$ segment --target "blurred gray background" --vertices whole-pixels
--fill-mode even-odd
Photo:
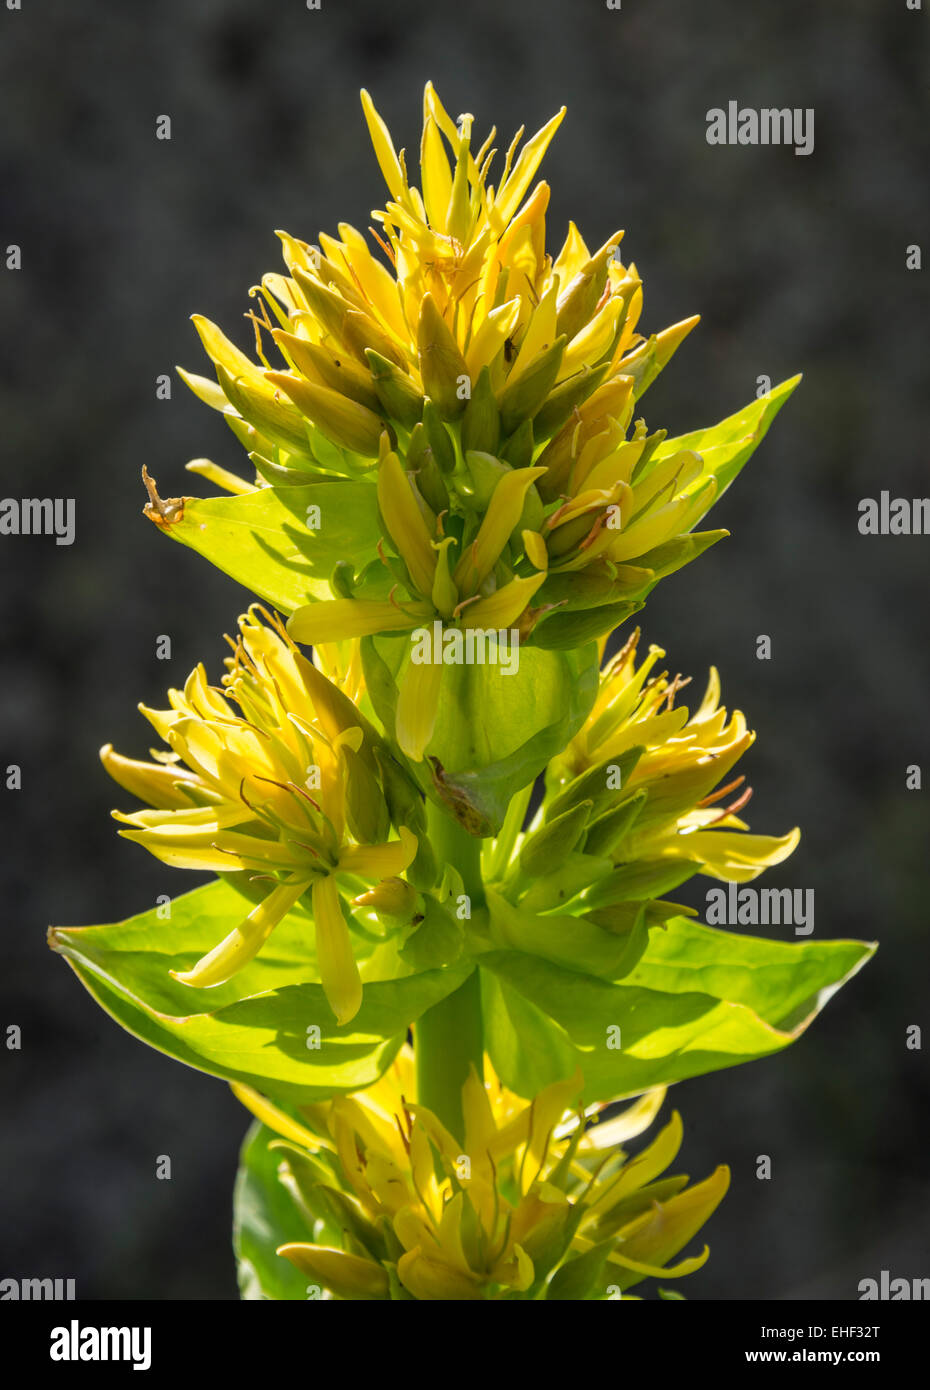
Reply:
[[[146,463],[165,494],[213,490],[182,471],[199,454],[239,468],[239,448],[220,420],[175,383],[172,401],[155,401],[155,377],[176,364],[206,370],[189,314],[203,311],[248,347],[246,289],[279,263],[276,226],[311,240],[344,218],[363,228],[384,196],[356,94],[367,85],[401,144],[418,147],[422,83],[432,77],[450,111],[472,110],[480,131],[534,130],[564,102],[570,110],[542,170],[553,187],[548,234],[556,250],[571,216],[595,246],[620,226],[647,285],[643,323],[653,330],[699,310],[704,321],[645,400],[647,419],[676,433],[718,420],[752,399],[758,376],[806,378],[753,462],[712,516],[734,534],[651,599],[645,629],[698,684],[717,662],[727,702],[745,710],[760,739],[748,758],[754,830],[805,832],[798,854],[766,882],[816,889],[816,935],[879,938],[881,952],[788,1054],[679,1086],[687,1170],[699,1178],[720,1160],[733,1165],[733,1190],[708,1228],[712,1259],[685,1290],[690,1298],[855,1298],[862,1277],[930,1275],[927,1059],[904,1046],[907,1025],[927,1026],[928,790],[905,791],[905,766],[929,763],[926,537],[860,537],[856,503],[886,487],[901,497],[928,495],[927,271],[906,271],[906,246],[928,242],[927,16],[896,0],[626,0],[616,13],[597,0],[327,1],[314,13],[300,0],[169,0],[131,7],[116,0],[24,0],[20,12],[0,11],[0,245],[21,244],[22,270],[1,270],[3,495],[76,497],[77,541],[68,549],[45,537],[0,539],[3,592],[0,764],[22,764],[24,789],[0,792],[5,821],[0,1026],[22,1026],[23,1051],[0,1050],[0,1275],[76,1277],[80,1298],[235,1298],[229,1203],[245,1116],[223,1085],[145,1049],[104,1016],[45,942],[46,925],[114,921],[194,883],[117,838],[107,812],[120,800],[96,759],[103,741],[140,756],[150,742],[135,702],[156,702],[202,658],[213,672],[246,593],[143,520],[140,469]],[[742,105],[816,108],[816,149],[708,147],[704,113],[733,99]],[[155,1156],[172,1155],[173,1181],[155,1181]],[[172,636],[173,661],[155,660],[156,635]],[[773,1157],[772,1181],[755,1180],[757,1154]],[[756,661],[755,637],[772,636],[773,660]],[[171,143],[154,139],[159,114],[172,116]]]

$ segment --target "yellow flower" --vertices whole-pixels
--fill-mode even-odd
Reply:
[[[374,217],[374,247],[348,223],[313,245],[281,232],[286,274],[269,273],[254,290],[255,361],[202,316],[194,320],[218,381],[183,374],[200,398],[219,410],[249,451],[260,485],[351,477],[376,488],[383,535],[377,553],[352,556],[370,591],[364,599],[334,588],[334,598],[297,607],[288,630],[301,643],[408,631],[437,622],[453,630],[503,629],[543,647],[577,647],[612,630],[639,608],[657,581],[695,558],[726,532],[693,530],[731,478],[691,448],[674,449],[635,415],[637,401],[698,321],[691,317],[647,338],[637,331],[644,297],[637,267],[619,260],[620,231],[592,252],[573,223],[556,255],[545,246],[549,188],[536,174],[565,109],[521,146],[521,129],[497,166],[493,131],[476,151],[470,114],[453,121],[430,83],[425,88],[418,171],[394,142],[367,92],[361,93],[364,114],[389,197]],[[397,739],[406,756],[420,762],[432,737],[443,674],[407,660],[400,673]],[[196,469],[236,492],[252,487],[198,461]],[[377,596],[377,556],[394,577]]]
[[[482,1083],[473,1070],[463,1089],[464,1140],[453,1137],[429,1110],[416,1103],[413,1052],[406,1046],[383,1078],[366,1092],[304,1108],[299,1122],[247,1086],[233,1086],[237,1098],[285,1141],[275,1144],[283,1159],[279,1174],[307,1211],[321,1219],[320,1235],[334,1234],[340,1243],[292,1242],[278,1250],[308,1276],[340,1298],[411,1298],[422,1301],[509,1298],[616,1298],[646,1277],[678,1279],[703,1265],[709,1250],[668,1266],[715,1210],[730,1178],[725,1167],[691,1188],[685,1176],[661,1177],[681,1147],[682,1127],[677,1112],[649,1146],[632,1159],[618,1146],[647,1130],[664,1101],[664,1089],[651,1090],[618,1115],[598,1122],[605,1105],[578,1110],[581,1076],[551,1085],[529,1102],[506,1090],[486,1062],[489,1081]]]
[[[537,441],[549,436],[604,378],[616,373],[623,357],[641,342],[635,331],[642,301],[639,276],[614,257],[622,232],[592,255],[573,224],[556,259],[545,248],[546,183],[530,189],[543,156],[564,115],[564,108],[520,149],[521,130],[510,145],[496,186],[491,184],[494,130],[473,155],[471,115],[452,121],[430,83],[425,89],[419,189],[408,181],[407,164],[365,91],[361,100],[377,157],[391,197],[372,217],[384,228],[374,252],[358,230],[340,223],[338,238],[322,234],[317,247],[280,232],[287,275],[267,274],[255,291],[259,311],[253,314],[258,365],[233,345],[216,326],[199,315],[193,320],[217,373],[218,384],[183,371],[184,378],[205,402],[224,412],[240,439],[265,459],[299,470],[340,468],[337,456],[318,443],[320,432],[336,448],[368,458],[376,456],[382,422],[406,439],[430,399],[446,422],[463,418],[483,371],[487,371],[495,399],[498,434],[510,435],[526,420],[537,419]],[[273,339],[285,370],[269,367],[265,339]]]
[[[239,873],[270,886],[244,920],[190,970],[171,972],[184,983],[204,988],[226,982],[256,955],[274,928],[306,893],[314,918],[317,965],[323,987],[340,1025],[353,1018],[361,1003],[361,985],[339,889],[355,891],[404,872],[416,855],[417,838],[402,826],[398,839],[389,840],[390,820],[374,752],[377,736],[355,703],[362,691],[358,660],[337,643],[318,654],[319,662],[338,676],[337,685],[298,651],[277,619],[255,604],[242,618],[221,688],[209,685],[203,666],[195,667],[182,691],[169,690],[169,710],[141,709],[171,752],[154,754],[152,764],[119,757],[108,744],[100,753],[105,766],[117,782],[154,808],[113,815],[130,829],[119,832],[175,867]]]
[[[416,494],[395,453],[387,447],[384,437],[378,479],[378,499],[387,534],[405,565],[404,585],[414,597],[408,602],[393,596],[384,602],[343,599],[309,604],[297,610],[288,623],[288,633],[297,640],[311,645],[335,636],[357,638],[385,631],[431,631],[434,623],[463,634],[474,630],[513,631],[545,576],[540,574],[516,578],[503,554],[523,512],[525,495],[542,471],[530,468],[502,473],[472,541],[452,574],[447,553],[453,538],[435,541],[431,534],[441,535],[441,522]],[[431,661],[417,662],[411,645],[400,677],[395,732],[402,751],[416,762],[422,759],[434,728],[442,674],[441,647],[437,642]]]
[[[290,631],[301,642],[402,630],[436,619],[453,628],[512,628],[526,640],[541,617],[566,602],[565,584],[591,566],[594,585],[631,604],[653,574],[618,562],[638,556],[689,530],[714,496],[698,461],[648,467],[643,426],[623,445],[634,401],[697,320],[690,319],[646,342],[636,331],[643,300],[639,275],[616,257],[622,232],[591,253],[573,223],[557,256],[546,251],[547,184],[533,181],[564,110],[521,146],[518,131],[494,183],[494,130],[474,153],[471,115],[452,121],[430,83],[425,89],[418,188],[366,91],[362,105],[390,199],[373,217],[381,226],[374,252],[358,230],[341,223],[338,238],[321,234],[318,248],[280,232],[287,275],[269,274],[255,290],[255,363],[203,317],[193,319],[217,373],[217,383],[183,373],[200,397],[222,412],[255,461],[259,483],[366,474],[375,459],[385,561],[398,580],[390,599],[361,601],[344,595],[297,610]],[[408,670],[398,736],[405,753],[419,761],[432,731],[440,673]],[[616,608],[600,607],[600,616],[617,621]],[[230,487],[214,466],[206,475]],[[670,485],[681,505],[668,509]],[[284,360],[271,366],[272,349]]]
[[[746,882],[789,857],[800,840],[797,827],[783,836],[753,835],[738,814],[752,796],[743,776],[728,776],[755,738],[742,713],[721,707],[719,673],[712,667],[705,695],[693,714],[676,700],[690,680],[655,670],[665,651],[654,645],[637,665],[639,628],[602,670],[595,704],[583,727],[546,771],[546,795],[531,829],[516,841],[508,864],[498,866],[506,896],[542,910],[556,905],[542,876],[560,876],[559,907],[579,892],[576,907],[606,909],[601,924],[618,929],[633,911],[699,872],[727,881]],[[614,873],[595,875],[596,861]],[[661,915],[661,901],[649,907]]]

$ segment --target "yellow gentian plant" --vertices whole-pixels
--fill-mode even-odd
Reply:
[[[214,375],[180,374],[224,419],[249,457],[247,475],[199,458],[188,466],[223,495],[163,499],[147,473],[149,519],[252,591],[217,681],[199,664],[162,710],[139,706],[163,745],[144,760],[101,749],[104,768],[138,807],[114,811],[121,833],[170,867],[210,872],[212,881],[121,924],[51,930],[50,939],[104,1008],[129,1031],[181,1061],[226,1080],[253,1117],[237,1182],[235,1240],[243,1297],[436,1300],[633,1298],[698,1270],[708,1250],[688,1248],[727,1190],[726,1167],[695,1183],[670,1169],[684,1139],[677,1111],[643,1144],[674,1082],[775,1052],[795,1039],[874,948],[854,941],[783,943],[707,926],[667,895],[696,875],[743,884],[791,855],[800,833],[752,834],[742,815],[751,794],[736,766],[754,741],[743,714],[725,710],[715,668],[701,700],[686,703],[688,680],[664,667],[664,650],[621,628],[657,584],[727,534],[697,527],[758,445],[797,377],[720,423],[675,439],[640,416],[639,400],[698,320],[644,333],[642,277],[621,255],[621,231],[592,251],[572,222],[556,254],[547,249],[548,185],[535,177],[564,110],[526,142],[520,130],[499,160],[493,131],[478,145],[470,114],[453,119],[427,84],[417,178],[365,91],[361,105],[388,194],[369,236],[346,224],[312,244],[280,231],[284,266],[251,289],[251,353],[199,315],[193,319]]]

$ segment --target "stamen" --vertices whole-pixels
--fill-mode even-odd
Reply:
[[[698,808],[705,808],[720,800],[741,785],[745,780],[745,776],[739,776],[728,783],[723,787],[696,803]]]
[[[396,269],[396,257],[392,247],[386,242],[373,227],[369,226],[369,231],[390,261],[393,267]]]

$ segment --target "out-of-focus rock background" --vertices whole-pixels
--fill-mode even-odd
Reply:
[[[861,538],[856,503],[884,488],[905,497],[928,495],[927,271],[905,270],[906,246],[928,242],[927,14],[877,0],[790,0],[750,6],[731,0],[627,0],[618,13],[593,0],[444,3],[244,0],[130,6],[111,0],[28,1],[0,18],[0,243],[22,245],[22,271],[1,271],[3,495],[76,497],[77,541],[68,549],[45,537],[0,540],[3,592],[0,763],[23,765],[23,791],[0,793],[5,818],[0,1024],[23,1027],[23,1051],[0,1051],[0,1274],[76,1276],[79,1297],[234,1298],[229,1199],[245,1117],[223,1085],[150,1052],[111,1024],[44,943],[45,926],[116,920],[189,883],[116,838],[107,811],[119,801],[95,757],[105,740],[139,756],[149,744],[136,701],[155,702],[201,658],[214,670],[246,594],[141,518],[143,462],[166,494],[201,490],[182,465],[199,454],[238,467],[238,447],[221,422],[176,382],[171,402],[155,401],[155,377],[177,363],[204,370],[189,313],[203,311],[248,344],[246,289],[278,263],[277,226],[310,239],[344,219],[364,228],[384,195],[357,101],[367,85],[401,143],[417,148],[423,80],[432,76],[451,111],[472,110],[480,128],[535,130],[564,101],[570,111],[543,168],[553,188],[549,238],[557,248],[570,215],[596,245],[621,226],[646,283],[645,323],[653,330],[699,310],[704,322],[645,400],[647,419],[678,432],[719,419],[755,396],[757,376],[806,378],[747,471],[712,516],[733,536],[655,593],[645,628],[684,673],[720,665],[727,701],[746,710],[760,740],[749,756],[754,830],[804,829],[801,849],[768,883],[816,889],[816,936],[878,937],[880,954],[788,1055],[679,1086],[674,1098],[686,1121],[685,1168],[700,1177],[721,1159],[733,1165],[733,1190],[708,1229],[713,1257],[686,1292],[701,1298],[856,1297],[858,1280],[886,1268],[905,1277],[928,1275],[928,1053],[906,1050],[906,1026],[927,1025],[928,790],[905,791],[906,765],[930,766],[927,628],[929,538]],[[707,146],[704,114],[733,98],[743,105],[816,108],[816,151]],[[173,1157],[173,1180],[154,1180],[158,1154]],[[171,635],[173,661],[155,660],[157,635]],[[756,661],[756,636],[772,636],[773,660]],[[159,114],[173,119],[171,143],[154,139]],[[756,1181],[758,1154],[772,1156],[772,1181]]]

